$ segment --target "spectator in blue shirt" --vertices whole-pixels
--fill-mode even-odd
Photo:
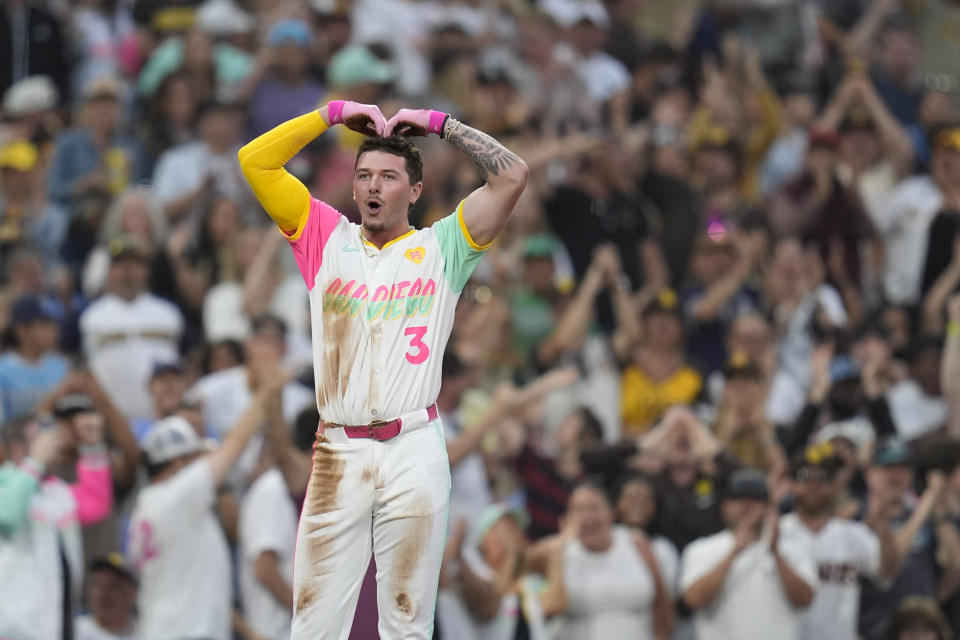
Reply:
[[[58,340],[58,326],[52,312],[41,299],[34,297],[21,297],[12,306],[9,333],[13,343],[13,348],[0,355],[0,416],[4,420],[31,413],[39,402],[56,388],[66,377],[70,369],[68,360],[54,350]]]

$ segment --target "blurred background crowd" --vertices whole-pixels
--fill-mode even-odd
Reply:
[[[0,637],[13,640],[75,638],[283,638],[289,635],[293,544],[317,425],[306,291],[290,254],[239,173],[236,150],[252,137],[335,98],[379,105],[388,117],[402,106],[439,108],[501,140],[531,166],[531,180],[509,224],[464,289],[444,364],[440,399],[453,477],[448,544],[441,573],[436,635],[444,640],[501,639],[954,638],[960,625],[960,1],[942,0],[5,0],[0,14]],[[287,167],[321,198],[357,221],[350,183],[359,135],[337,127],[310,145]],[[410,222],[421,228],[448,214],[481,180],[467,158],[435,137],[421,140],[427,178]],[[174,493],[181,466],[209,451],[216,491]],[[377,637],[369,574],[352,638]],[[140,580],[145,564],[180,557],[159,579]],[[151,531],[145,512],[190,535],[170,538]]]

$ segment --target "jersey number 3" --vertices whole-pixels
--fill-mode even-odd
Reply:
[[[409,363],[416,365],[423,363],[428,357],[430,352],[428,346],[422,341],[427,331],[427,326],[417,326],[405,329],[404,336],[410,336],[410,350],[406,354],[406,358]]]

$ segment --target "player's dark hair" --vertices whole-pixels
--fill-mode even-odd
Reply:
[[[398,136],[382,137],[367,137],[361,144],[358,150],[355,162],[355,169],[362,154],[371,151],[380,151],[403,157],[411,185],[423,180],[423,162],[420,150],[406,139]]]

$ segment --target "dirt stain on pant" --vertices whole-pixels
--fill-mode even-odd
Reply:
[[[319,435],[314,445],[313,468],[304,504],[304,518],[331,512],[337,507],[337,495],[344,473],[345,461],[331,448],[323,435]],[[301,612],[317,600],[323,584],[320,578],[330,572],[326,565],[328,560],[332,557],[334,536],[323,532],[328,525],[324,524],[313,524],[308,521],[305,526],[303,551],[307,556],[309,567],[309,575],[301,581],[301,586],[296,596],[296,613]]]
[[[390,581],[395,603],[401,619],[406,622],[414,621],[419,611],[419,605],[417,598],[424,594],[411,593],[410,583],[420,564],[423,555],[429,544],[432,533],[434,517],[432,503],[428,496],[420,495],[413,500],[410,506],[409,527],[394,554],[394,562]]]

